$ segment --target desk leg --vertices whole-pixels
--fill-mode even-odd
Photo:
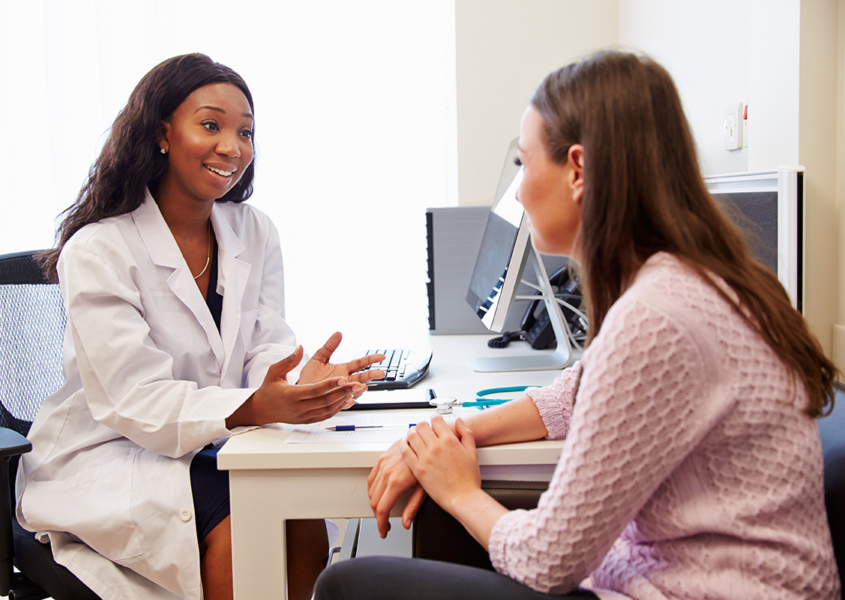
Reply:
[[[230,484],[234,589],[235,600],[284,600],[287,582],[284,526],[286,519],[352,518],[372,516],[369,504],[366,481],[370,468],[342,469],[230,470]],[[391,516],[399,516],[407,500],[405,493],[391,512]]]
[[[230,492],[232,535],[234,596],[238,599],[262,598],[284,600],[286,596],[287,569],[286,559],[285,521],[272,489],[284,484],[284,477],[270,478],[264,471],[230,471]]]

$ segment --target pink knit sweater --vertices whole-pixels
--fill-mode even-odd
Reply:
[[[609,312],[601,330],[579,364],[565,372],[551,387],[529,390],[552,438],[568,437],[550,487],[534,511],[510,511],[495,524],[488,547],[495,569],[541,592],[563,594],[590,576],[593,590],[612,590],[639,600],[672,598],[796,599],[841,597],[823,500],[822,455],[816,422],[801,413],[808,399],[800,383],[792,387],[787,369],[769,348],[708,285],[671,255],[659,254],[647,261],[631,286]]]

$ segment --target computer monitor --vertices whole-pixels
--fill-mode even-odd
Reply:
[[[469,364],[475,371],[486,372],[560,369],[573,362],[576,355],[570,343],[567,326],[539,255],[531,244],[526,218],[521,205],[516,199],[516,192],[522,180],[522,170],[515,165],[518,140],[514,139],[509,146],[497,189],[495,201],[490,212],[467,293],[467,302],[490,331],[501,332],[515,300],[528,299],[517,294],[521,282],[542,293],[557,342],[557,348],[552,351],[532,351],[528,354],[472,359]],[[523,272],[529,260],[537,276],[537,285],[523,280]]]
[[[561,368],[573,362],[581,352],[563,318],[538,253],[533,249],[521,205],[515,200],[515,193],[521,181],[521,170],[512,163],[516,153],[516,139],[510,145],[498,187],[496,201],[490,213],[467,295],[467,301],[489,330],[500,332],[514,301],[527,298],[516,294],[520,281],[541,292],[552,320],[558,347],[554,353],[535,351],[525,355],[470,360],[473,370],[488,372]],[[802,312],[803,300],[803,245],[804,167],[782,168],[776,170],[711,176],[705,178],[705,182],[714,199],[731,208],[727,212],[747,235],[746,239],[757,259],[776,273],[796,308]],[[523,280],[523,273],[527,263],[533,264],[538,277],[537,287]]]
[[[491,209],[468,288],[467,301],[487,328],[495,332],[501,332],[513,302],[524,270],[530,247],[528,228],[521,205],[516,201],[515,194],[522,179],[522,170],[518,169],[500,198]]]

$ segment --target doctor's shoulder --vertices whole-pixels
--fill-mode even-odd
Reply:
[[[278,238],[278,231],[269,216],[259,209],[245,202],[238,203],[228,202],[218,202],[215,207],[229,224],[237,236],[243,240],[247,239],[253,241],[264,240],[265,244],[269,239]]]
[[[133,229],[130,214],[123,214],[86,225],[73,234],[61,251],[60,264],[69,261],[73,261],[84,255],[97,257],[104,264],[109,264],[115,268],[124,268],[129,265],[122,264],[127,257],[132,254],[131,249],[132,241],[126,237],[136,237],[131,234]]]

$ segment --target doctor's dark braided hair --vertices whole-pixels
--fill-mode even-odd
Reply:
[[[175,110],[194,90],[212,83],[229,83],[238,87],[244,94],[254,114],[253,100],[247,84],[236,72],[202,54],[195,53],[173,57],[162,62],[145,75],[132,92],[126,106],[121,111],[112,126],[105,144],[98,158],[91,167],[87,179],[74,203],[62,213],[63,218],[56,235],[57,246],[38,255],[40,266],[49,280],[57,281],[57,263],[61,250],[70,238],[84,226],[111,217],[132,212],[143,203],[146,188],[154,191],[168,167],[167,155],[161,154],[157,137],[162,127],[162,122],[170,118]],[[254,165],[252,161],[237,184],[224,196],[217,200],[223,202],[244,202],[253,193]]]

